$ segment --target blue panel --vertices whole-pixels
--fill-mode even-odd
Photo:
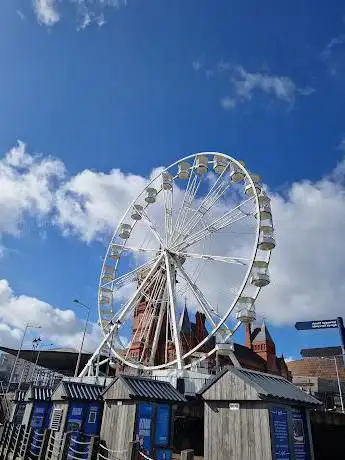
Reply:
[[[147,403],[139,403],[137,409],[137,425],[136,440],[139,441],[139,449],[144,453],[150,456],[152,447],[151,438],[152,422],[153,408],[153,404]]]
[[[97,402],[91,402],[86,409],[86,415],[84,429],[84,433],[89,434],[99,434],[102,415],[102,409],[103,407],[101,403]]]
[[[305,414],[299,409],[292,409],[292,425],[293,429],[294,451],[296,460],[310,460],[308,434],[306,429],[306,425]]]
[[[290,460],[291,458],[290,454],[289,441],[288,419],[286,410],[278,407],[274,407],[271,409],[272,425],[272,435],[274,447],[273,451],[275,460]]]
[[[70,405],[68,414],[67,425],[67,431],[79,431],[82,429],[84,413],[85,409],[85,403],[83,402],[71,402]]]
[[[171,450],[167,449],[157,449],[156,452],[156,459],[159,460],[171,460],[172,458],[172,454]]]
[[[32,417],[31,415],[30,426],[34,431],[33,435],[33,439],[31,443],[31,452],[35,455],[39,454],[40,447],[42,443],[43,435],[42,437],[43,431],[44,426],[45,428],[45,422],[47,417],[49,405],[47,401],[35,401],[33,404]]]
[[[52,402],[48,402],[47,405],[47,409],[44,422],[43,428],[48,429],[50,425],[50,421],[52,412],[53,404]]]
[[[159,446],[167,447],[169,445],[170,423],[170,406],[161,404],[157,406],[156,424],[155,437],[155,444]]]
[[[47,402],[40,402],[36,401],[33,405],[33,409],[31,419],[30,426],[35,429],[39,429],[43,428],[45,418],[47,411],[48,406]]]

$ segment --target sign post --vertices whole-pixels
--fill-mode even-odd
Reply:
[[[338,328],[339,333],[341,342],[343,360],[345,365],[345,330],[342,316],[337,318],[333,319],[322,320],[312,321],[296,322],[295,325],[296,330],[312,330],[327,329]]]
[[[344,326],[343,319],[342,317],[337,317],[337,321],[340,337],[341,341],[342,353],[344,362],[345,364],[345,330]]]
[[[333,319],[314,321],[296,322],[295,325],[296,330],[314,330],[325,329],[338,328],[339,334],[340,336],[343,362],[345,366],[345,330],[342,316],[335,319]],[[337,363],[336,356],[334,356],[334,359],[336,370],[337,379],[340,396],[342,411],[344,414],[344,405],[341,385],[339,377],[338,365]]]

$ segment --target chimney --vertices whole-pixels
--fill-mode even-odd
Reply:
[[[248,348],[252,349],[252,345],[251,332],[252,334],[251,327],[251,323],[249,322],[245,324],[245,344]]]

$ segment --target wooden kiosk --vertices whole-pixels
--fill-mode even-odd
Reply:
[[[117,455],[124,459],[129,460],[143,457],[139,455],[139,451],[151,458],[170,460],[172,455],[171,448],[173,404],[186,402],[185,398],[168,382],[141,377],[121,375],[103,391],[104,410],[100,436],[101,437],[100,452],[103,456]]]
[[[318,400],[300,390],[285,378],[277,376],[235,367],[229,367],[217,374],[199,393],[205,402],[204,409],[204,460],[314,460],[309,415],[309,409],[318,408],[321,404]]]

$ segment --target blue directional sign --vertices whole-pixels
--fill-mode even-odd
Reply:
[[[309,321],[301,322],[296,322],[294,327],[298,330],[314,330],[321,329],[338,328],[338,320],[336,319],[330,319],[326,320]]]

